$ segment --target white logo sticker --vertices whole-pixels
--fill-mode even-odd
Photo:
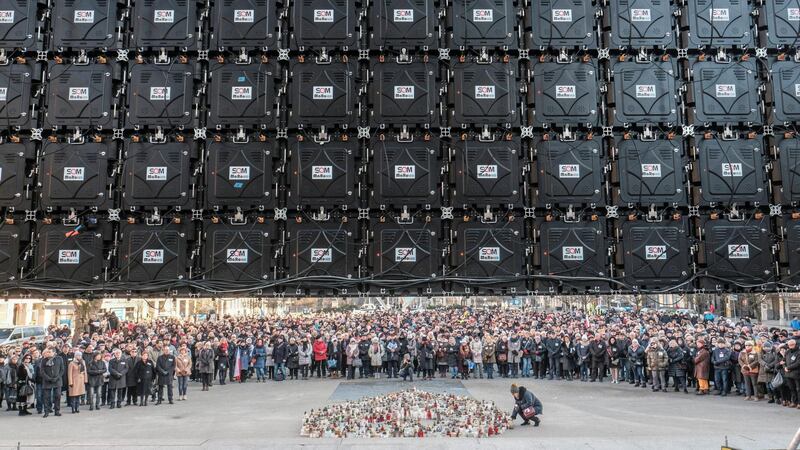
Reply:
[[[330,248],[311,248],[311,263],[332,263],[332,252]]]
[[[417,166],[411,165],[396,165],[394,172],[394,179],[415,179],[415,167]]]
[[[240,10],[236,9],[238,10],[234,10],[234,23],[254,23],[254,10],[250,9],[244,10]]]
[[[395,248],[395,262],[416,262],[416,248]]]
[[[477,179],[498,179],[498,169],[497,165],[477,165]]]
[[[154,23],[174,23],[174,10],[154,10]]]
[[[167,167],[162,166],[160,167],[146,167],[146,181],[167,181]]]
[[[0,24],[9,24],[14,22],[15,12],[16,11],[10,10],[2,10],[4,11],[0,11]]]
[[[68,94],[68,101],[89,101],[89,87],[70,87]]]
[[[722,175],[726,177],[739,177],[743,176],[742,165],[741,163],[722,163]]]
[[[736,86],[733,84],[717,84],[715,88],[715,94],[717,98],[736,98]]]
[[[729,12],[729,8],[712,8],[710,11],[710,15],[711,21],[729,21],[730,19]]]
[[[394,9],[393,18],[393,22],[414,22],[414,13],[413,9]]]
[[[667,247],[663,245],[647,245],[645,248],[645,252],[646,260],[667,260]]]
[[[5,87],[0,87],[0,102],[4,102],[7,101],[7,88]]]
[[[799,84],[795,84],[795,95],[796,97],[800,97],[800,82]]]
[[[170,101],[171,88],[169,87],[150,87],[150,100]]]
[[[85,171],[85,167],[64,167],[63,174],[63,181],[77,181],[81,182],[84,181]]]
[[[575,179],[580,178],[580,168],[578,164],[559,164],[559,178],[568,178]]]
[[[572,22],[572,9],[552,9],[552,22]]]
[[[80,260],[80,250],[67,249],[69,250],[59,250],[58,257],[58,264],[79,264]]]
[[[332,180],[333,178],[332,170],[332,166],[312,166],[312,180]]]
[[[94,10],[75,10],[74,12],[73,23],[94,23]]]
[[[476,85],[475,88],[475,99],[495,99],[495,85],[484,86]]]
[[[641,170],[643,178],[661,178],[662,174],[661,171],[661,167],[660,163],[647,163],[645,164],[641,164]]]
[[[226,262],[234,264],[242,264],[248,262],[248,249],[227,249],[226,254]]]
[[[638,98],[656,98],[656,85],[640,85],[636,84],[635,87],[635,96]]]
[[[496,262],[500,261],[500,247],[481,247],[479,250],[479,261]]]
[[[583,246],[566,246],[562,248],[562,260],[567,261],[583,261],[584,258],[583,253]]]
[[[333,100],[333,86],[313,86],[313,100]]]
[[[330,9],[318,9],[313,11],[313,21],[316,23],[334,23],[334,10]]]
[[[493,22],[493,9],[473,9],[473,15],[472,22]]]
[[[414,99],[415,91],[414,86],[394,86],[394,99]]]
[[[576,87],[573,85],[556,85],[555,87],[556,99],[576,99]]]
[[[144,249],[142,255],[142,260],[143,264],[163,264],[164,260],[164,249]]]
[[[787,17],[789,21],[800,21],[800,8],[787,8]],[[13,17],[13,11],[12,13],[12,19]]]
[[[651,22],[651,13],[650,9],[635,8],[630,10],[631,14],[631,22]]]
[[[229,166],[229,180],[250,180],[250,166]]]
[[[232,86],[231,97],[232,100],[252,100],[252,86]]]
[[[733,245],[728,245],[728,259],[749,259],[749,244],[735,244]]]

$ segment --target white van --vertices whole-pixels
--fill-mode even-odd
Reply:
[[[7,347],[20,346],[25,341],[33,341],[38,344],[42,343],[47,334],[45,327],[39,326],[11,326],[7,327],[0,327],[0,347]]]

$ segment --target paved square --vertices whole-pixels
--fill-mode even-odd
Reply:
[[[62,407],[63,416],[43,419],[39,416],[21,417],[0,410],[0,448],[16,448],[18,442],[23,450],[37,445],[37,450],[64,448],[133,448],[169,446],[173,449],[302,448],[308,449],[355,448],[520,449],[705,449],[719,449],[727,437],[730,446],[741,449],[784,449],[800,424],[800,411],[757,402],[744,401],[742,397],[702,397],[672,392],[653,392],[623,384],[618,385],[525,379],[448,381],[416,381],[412,385],[428,390],[465,391],[474,398],[492,400],[500,407],[510,410],[513,404],[508,389],[512,382],[531,388],[545,405],[541,428],[517,427],[498,437],[480,440],[463,438],[422,439],[306,439],[298,436],[303,412],[339,400],[407,388],[412,384],[393,380],[342,381],[314,380],[216,385],[208,392],[201,392],[199,383],[190,383],[189,400],[171,405],[137,407],[89,412],[85,407],[75,416]]]

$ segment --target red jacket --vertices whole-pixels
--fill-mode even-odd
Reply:
[[[312,349],[313,347],[314,359],[316,361],[322,361],[327,360],[327,345],[324,341],[316,340],[313,344]]]

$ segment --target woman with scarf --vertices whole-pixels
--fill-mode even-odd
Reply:
[[[72,414],[79,413],[80,398],[87,393],[85,386],[88,379],[87,368],[82,356],[82,352],[75,352],[72,360],[68,366],[67,370],[68,388],[68,404],[72,407]],[[101,353],[97,352],[95,358],[92,362],[98,361],[102,366],[102,370],[99,375],[99,382],[98,386],[92,386],[92,390],[95,394],[94,400],[99,403],[99,389],[102,385],[103,374],[105,371],[105,363],[103,362]],[[90,395],[90,410],[92,398]]]
[[[32,354],[26,353],[23,357],[21,363],[17,364],[18,360],[16,356],[12,356],[10,366],[11,370],[16,370],[16,403],[19,410],[19,415],[22,416],[30,415],[28,408],[34,397],[33,385],[34,375],[34,367],[32,363]]]

